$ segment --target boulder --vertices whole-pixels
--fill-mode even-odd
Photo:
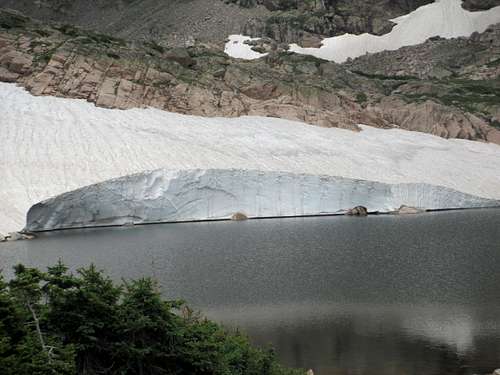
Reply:
[[[234,221],[243,221],[248,219],[248,218],[245,214],[240,212],[236,212],[231,216],[231,220]]]
[[[401,205],[399,209],[396,212],[399,214],[415,214],[422,213],[426,211],[425,209],[419,208],[403,205]]]
[[[348,210],[346,213],[346,215],[353,216],[366,216],[368,215],[368,211],[366,207],[362,206],[357,206],[353,208]]]
[[[10,232],[5,238],[4,236],[4,240],[9,241],[29,240],[34,239],[35,237],[35,235],[28,233],[14,232]]]
[[[172,49],[165,54],[165,57],[168,59],[176,62],[183,66],[188,68],[194,66],[197,62],[191,57],[186,48],[177,47]]]

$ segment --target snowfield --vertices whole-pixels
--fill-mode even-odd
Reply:
[[[386,50],[396,50],[402,47],[420,44],[432,37],[437,36],[445,38],[453,38],[470,36],[473,32],[484,32],[489,25],[500,22],[500,6],[485,11],[475,12],[470,12],[462,8],[460,0],[438,0],[434,3],[423,6],[408,14],[392,20],[396,25],[390,33],[380,36],[365,33],[360,35],[346,34],[324,39],[320,48],[303,48],[295,44],[290,44],[290,51],[314,56],[339,63],[345,62],[349,58],[355,58],[368,53],[374,53]],[[245,58],[244,54],[238,49],[239,55],[233,54],[234,50],[226,48],[226,53],[234,57]],[[241,49],[247,48],[247,52],[251,58],[257,58],[249,52],[256,53],[247,45],[242,45]],[[249,38],[244,36],[238,36],[242,38]]]
[[[231,57],[245,59],[250,60],[259,58],[267,55],[267,53],[260,53],[252,50],[250,45],[244,42],[249,41],[257,40],[260,38],[252,38],[247,36],[239,35],[231,35],[228,37],[228,41],[225,45],[224,52]]]
[[[35,97],[13,84],[0,83],[0,167],[2,172],[0,182],[0,233],[23,229],[26,223],[26,213],[33,204],[59,194],[113,178],[150,170],[163,169],[175,170],[194,169],[233,169],[331,176],[391,184],[425,184],[444,187],[474,196],[500,200],[500,145],[460,140],[448,140],[426,134],[399,130],[383,130],[364,126],[360,133],[334,128],[323,128],[281,119],[256,117],[226,118],[206,118],[176,114],[154,109],[111,110],[97,107],[83,100],[48,97]]]

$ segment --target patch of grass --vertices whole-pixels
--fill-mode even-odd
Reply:
[[[108,35],[95,33],[93,33],[88,35],[88,37],[95,41],[96,43],[101,44],[111,44],[124,45],[126,44],[124,40],[122,39],[113,37]]]
[[[80,35],[80,34],[79,30],[75,27],[71,25],[67,24],[63,24],[63,25],[53,27],[65,35],[73,37]]]
[[[44,65],[48,64],[56,50],[56,48],[54,48],[43,52],[35,54],[33,60],[35,63]]]
[[[500,130],[500,121],[499,121],[495,119],[491,121],[490,124],[491,126]]]
[[[114,59],[118,60],[119,58],[120,60],[120,56],[112,52],[107,52],[106,55],[111,58]]]
[[[497,59],[492,61],[491,61],[485,65],[488,67],[495,67],[500,66],[500,58]]]
[[[5,29],[20,28],[24,28],[29,20],[29,18],[16,13],[10,11],[0,10],[0,27],[4,28]]]
[[[144,43],[146,47],[148,47],[161,54],[162,54],[165,52],[165,48],[154,41],[149,41]]]
[[[356,96],[356,102],[360,104],[366,103],[368,99],[366,94],[362,92],[358,92]]]
[[[357,70],[356,70],[352,72],[367,78],[382,80],[392,80],[403,81],[416,80],[420,80],[418,77],[414,76],[389,76],[378,74],[372,74],[364,72]]]
[[[41,29],[37,29],[33,31],[43,37],[48,37],[52,34],[49,31]]]

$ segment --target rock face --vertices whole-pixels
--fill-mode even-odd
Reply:
[[[340,127],[358,131],[360,123],[383,128],[397,127],[430,133],[436,135],[500,143],[500,132],[493,125],[497,124],[500,108],[495,80],[477,81],[471,85],[459,77],[453,81],[422,80],[417,77],[383,76],[362,72],[354,72],[356,65],[339,65],[307,56],[300,56],[285,52],[273,52],[264,58],[252,61],[232,60],[215,47],[198,44],[192,47],[168,49],[153,43],[131,43],[118,39],[65,26],[46,27],[19,14],[0,10],[0,80],[19,84],[27,88],[33,95],[46,95],[84,99],[101,107],[122,109],[152,107],[175,112],[206,116],[234,117],[248,115],[284,118],[326,127]],[[487,47],[481,55],[489,54],[490,59],[500,58],[498,47]],[[491,37],[480,36],[470,42],[483,48]],[[466,74],[482,74],[475,68]],[[451,93],[444,97],[430,93]]]
[[[433,0],[397,0],[393,1],[377,0],[343,0],[327,1],[265,1],[259,2],[272,12],[266,17],[254,17],[243,26],[243,33],[257,37],[268,37],[280,43],[298,43],[305,47],[313,40],[322,37],[329,37],[346,33],[355,34],[369,33],[379,35],[389,32],[394,25],[389,19],[406,14],[423,5],[429,4]]]
[[[314,215],[335,213],[360,203],[365,206],[352,209],[352,214],[365,215],[368,209],[389,211],[404,204],[430,208],[480,207],[498,205],[498,201],[480,198],[442,187],[424,184],[388,184],[337,177],[245,170],[213,170],[184,170],[180,171],[162,170],[141,173],[107,181],[63,194],[34,205],[28,212],[25,231],[39,231],[68,228],[194,220],[229,219],[239,209],[244,209],[246,217],[268,217]]]
[[[408,12],[433,0],[363,0],[313,1],[245,0],[191,0],[187,1],[143,0],[139,2],[126,0],[40,0],[34,1],[0,0],[0,7],[15,9],[43,21],[56,21],[66,24],[73,24],[123,38],[141,40],[152,40],[174,46],[184,46],[190,37],[203,42],[222,42],[227,35],[239,33],[243,30],[252,30],[260,36],[272,36],[278,42],[297,42],[321,35],[331,36],[346,32],[355,33],[371,32],[378,33],[388,32],[392,25],[390,19]]]
[[[76,25],[99,32],[117,36],[121,38],[140,40],[152,40],[169,46],[184,47],[192,38],[204,42],[222,42],[227,35],[240,32],[241,26],[250,18],[266,18],[270,12],[263,6],[247,8],[235,6],[221,0],[191,0],[187,1],[163,0],[143,0],[139,1],[121,0],[40,0],[34,1],[0,0],[0,7],[13,9],[17,10],[42,21],[55,21],[65,24]]]
[[[477,81],[495,79],[500,75],[500,64],[494,64],[500,53],[500,24],[495,24],[486,29],[484,33],[475,33],[469,38],[463,38],[446,39],[437,37],[429,39],[424,43],[418,45],[404,47],[394,51],[387,51],[361,56],[345,64],[351,71],[359,71],[367,75],[394,77],[415,77],[421,79],[436,79],[462,77],[462,79],[467,78]]]
[[[500,6],[500,0],[463,0],[463,7],[466,9],[473,11],[487,10],[497,6]]]

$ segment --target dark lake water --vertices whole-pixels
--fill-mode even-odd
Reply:
[[[43,267],[54,264],[60,257],[72,270],[93,262],[116,279],[153,276],[160,281],[165,297],[183,299],[206,315],[230,327],[241,327],[257,345],[273,345],[284,364],[315,370],[315,374],[463,374],[486,373],[500,366],[500,209],[433,213],[413,216],[375,216],[364,218],[335,217],[155,225],[125,228],[69,231],[42,235],[38,240],[0,244],[0,265],[8,276],[12,265],[19,262]]]

